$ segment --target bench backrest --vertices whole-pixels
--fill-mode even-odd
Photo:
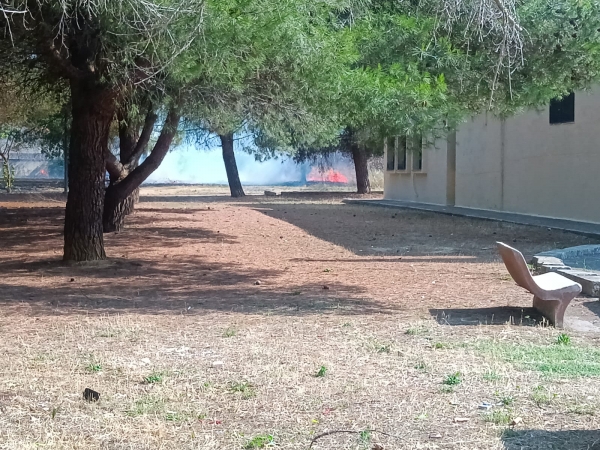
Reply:
[[[501,242],[497,242],[498,250],[508,271],[516,283],[520,286],[532,292],[537,289],[524,257],[521,252]]]

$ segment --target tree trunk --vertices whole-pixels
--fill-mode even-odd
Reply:
[[[64,261],[92,261],[106,258],[103,242],[102,217],[104,201],[105,153],[108,149],[109,130],[114,114],[114,93],[96,83],[83,80],[71,80],[72,119],[71,138],[69,152],[69,189],[65,215],[64,238]]]
[[[371,191],[368,169],[368,158],[366,152],[356,143],[351,143],[352,155],[355,167],[357,186],[357,194],[369,194]]]
[[[221,141],[223,154],[223,158],[226,170],[231,196],[235,198],[245,196],[245,195],[239,176],[234,151],[234,141],[233,134],[232,133],[225,135],[219,135]]]
[[[136,195],[139,196],[139,186],[157,169],[169,150],[172,141],[177,131],[180,115],[176,109],[172,109],[168,114],[159,137],[150,155],[138,166],[130,172],[126,171],[126,176],[117,183],[111,185],[106,189],[103,222],[104,232],[120,231],[123,226],[125,217],[131,210],[136,201]],[[111,155],[107,155],[107,167],[109,171],[123,171],[122,165]],[[112,156],[113,161],[109,160]]]
[[[119,126],[119,159],[120,165],[115,162],[112,155],[107,155],[107,168],[109,172],[111,181],[110,186],[116,185],[122,181],[134,170],[138,167],[140,157],[148,145],[157,117],[152,108],[147,114],[143,128],[140,135],[138,124],[132,123],[125,110],[120,110],[118,114]],[[123,229],[126,216],[132,214],[139,199],[139,187],[136,187],[131,194],[121,201],[116,201],[113,196],[109,198],[111,189],[107,190],[105,201],[103,217],[103,228],[105,233],[116,232]]]

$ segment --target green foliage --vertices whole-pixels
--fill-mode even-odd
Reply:
[[[370,430],[364,430],[360,432],[360,438],[361,442],[366,444],[370,443],[372,438],[372,434]]]
[[[463,382],[462,381],[462,377],[460,372],[455,372],[455,373],[445,376],[447,377],[443,380],[443,384],[449,386],[454,386],[458,385]]]
[[[144,378],[144,382],[147,384],[154,384],[162,382],[164,375],[162,372],[154,372],[149,375],[145,377]]]
[[[483,421],[488,422],[498,425],[506,425],[510,424],[513,419],[511,412],[506,410],[500,409],[502,410],[497,410],[487,413],[483,415]]]
[[[558,396],[550,392],[543,386],[537,386],[533,391],[531,395],[531,399],[535,402],[537,406],[541,406],[549,404]]]
[[[94,373],[102,371],[102,365],[99,363],[91,363],[86,366],[86,370],[89,372]]]
[[[223,337],[232,337],[236,336],[237,332],[237,330],[233,327],[228,327],[223,334]]]
[[[565,333],[562,333],[558,335],[557,340],[557,344],[562,345],[570,345],[571,343],[570,337],[569,335]]]
[[[317,372],[316,371],[315,377],[320,378],[322,378],[326,376],[327,371],[327,367],[325,366],[321,366]]]
[[[273,443],[274,439],[273,435],[256,435],[252,439],[248,441],[244,447],[246,449],[253,449],[264,448],[268,446],[269,444]]]

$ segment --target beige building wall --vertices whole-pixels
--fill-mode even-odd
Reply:
[[[447,141],[441,139],[436,141],[434,145],[424,149],[422,171],[412,171],[412,164],[411,155],[407,155],[407,170],[402,172],[396,171],[384,171],[384,198],[389,199],[438,204],[446,204],[447,181],[446,174],[447,165],[446,161],[447,153]],[[388,156],[387,151],[393,151],[391,144],[386,150],[384,161],[387,161]]]
[[[575,97],[575,123],[549,124],[549,107],[524,113],[504,121],[487,114],[483,114],[465,123],[456,134],[456,159],[452,160],[449,144],[437,142],[436,149],[425,149],[427,175],[385,173],[385,198],[441,204],[452,204],[467,207],[511,212],[600,223],[600,211],[597,194],[600,188],[600,87],[588,92],[576,92]],[[455,163],[455,180],[452,184],[453,163]]]
[[[456,136],[456,196],[455,205],[484,209],[502,209],[502,172],[501,168],[502,150],[502,123],[491,115],[483,114],[462,125]]]

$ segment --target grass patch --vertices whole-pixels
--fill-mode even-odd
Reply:
[[[171,411],[167,411],[165,415],[165,419],[166,421],[175,422],[181,422],[186,420],[190,417],[188,415],[183,413]]]
[[[365,430],[360,432],[360,441],[365,444],[366,444],[370,443],[372,438],[372,434],[370,430]]]
[[[164,374],[161,372],[154,372],[149,375],[145,377],[143,379],[146,384],[154,384],[162,382],[164,378]]]
[[[557,340],[557,344],[562,345],[569,345],[571,344],[571,340],[569,335],[565,333],[562,333],[558,335]]]
[[[256,396],[256,392],[253,385],[247,382],[231,382],[229,385],[230,392],[237,393],[241,393],[244,399],[248,399]]]
[[[510,396],[502,396],[499,398],[500,404],[501,402],[503,406],[510,406],[514,404],[514,397]]]
[[[483,415],[483,419],[485,422],[492,423],[496,425],[508,425],[513,420],[511,412],[506,410],[497,410]]]
[[[327,370],[326,366],[321,366],[318,370],[315,375],[315,377],[320,378],[322,378],[326,376]]]
[[[391,344],[383,344],[379,346],[377,350],[377,353],[388,353],[388,355],[391,351]]]
[[[443,384],[449,386],[456,386],[462,383],[462,379],[461,374],[460,372],[456,372],[454,373],[446,376],[444,380],[443,379]]]
[[[126,411],[126,414],[131,417],[135,417],[144,415],[155,414],[160,414],[163,412],[165,405],[164,400],[155,397],[149,396],[144,396],[136,401],[130,409]]]
[[[544,386],[537,386],[534,390],[531,395],[531,399],[535,402],[537,406],[541,406],[550,404],[557,396],[557,394],[553,394],[547,390]]]
[[[223,336],[227,338],[236,336],[237,332],[236,328],[230,327],[224,331]]]
[[[264,448],[270,444],[272,444],[275,438],[271,435],[257,435],[247,442],[243,449],[253,449]]]
[[[540,372],[548,376],[566,378],[589,377],[600,377],[600,350],[592,347],[579,347],[571,345],[538,345],[523,343],[513,344],[488,341],[476,344],[476,349],[489,354],[495,359],[500,359],[513,364],[522,369]]]
[[[96,373],[102,371],[102,366],[100,363],[94,362],[95,363],[90,363],[85,367],[86,371],[92,373]]]
[[[411,336],[415,336],[424,334],[428,333],[428,329],[424,327],[420,326],[415,326],[417,327],[412,327],[407,329],[405,333],[407,335]]]
[[[434,344],[433,343],[433,348],[436,349],[447,349],[451,347],[447,344],[442,342],[438,342]]]
[[[414,368],[418,370],[427,370],[427,366],[425,362],[423,361],[419,361],[415,364]]]
[[[581,415],[595,416],[595,408],[589,405],[583,404],[578,404],[570,408],[569,407],[569,412],[574,414]]]
[[[494,371],[488,371],[483,374],[483,378],[485,381],[492,382],[500,380],[501,376]]]

